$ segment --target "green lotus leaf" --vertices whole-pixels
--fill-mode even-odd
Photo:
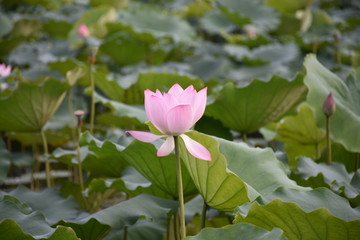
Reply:
[[[321,208],[308,212],[300,208],[299,205],[293,202],[283,202],[279,199],[274,199],[266,205],[260,205],[256,201],[252,204],[246,217],[244,217],[239,213],[237,214],[234,223],[249,223],[268,230],[272,230],[274,228],[279,228],[283,230],[285,236],[289,239],[351,239],[358,239],[360,232],[360,220],[358,219],[346,221],[332,215],[327,208]]]
[[[208,11],[200,20],[200,22],[204,29],[210,33],[214,33],[229,32],[235,28],[234,24],[232,23],[220,12],[216,10],[211,10],[213,11]]]
[[[262,46],[250,50],[249,48],[238,45],[226,45],[224,48],[229,55],[234,57],[237,61],[242,61],[250,65],[269,64],[267,63],[276,64],[282,64],[290,62],[294,60],[298,55],[298,48],[293,44],[270,44]]]
[[[8,195],[3,197],[0,201],[1,216],[0,217],[0,238],[3,239],[15,240],[16,239],[44,239],[61,240],[65,239],[74,240],[78,240],[74,231],[70,228],[65,227],[61,226],[56,228],[57,229],[53,228],[45,221],[45,217],[41,213],[37,211],[33,211],[28,205],[18,200],[17,198]]]
[[[223,0],[218,2],[220,9],[227,18],[236,24],[240,26],[247,24],[252,23],[256,25],[265,30],[271,30],[275,28],[279,23],[278,15],[276,11],[272,8],[267,6],[262,3],[262,0]]]
[[[88,190],[89,194],[100,192],[104,192],[109,189],[115,189],[126,193],[132,197],[144,193],[150,194],[155,196],[164,198],[171,199],[171,196],[167,194],[155,185],[153,184],[132,167],[128,166],[121,175],[121,178],[111,179],[99,179],[101,178],[94,179],[89,183]]]
[[[297,107],[297,115],[283,118],[277,125],[276,130],[276,135],[275,139],[285,143],[285,150],[288,156],[291,167],[295,167],[295,158],[299,156],[307,156],[316,159],[320,157],[321,153],[325,146],[326,142],[325,136],[325,132],[317,127],[313,111],[308,104],[303,104]]]
[[[266,125],[278,119],[299,101],[299,100],[307,89],[302,83],[303,75],[298,75],[292,82],[278,76],[274,76],[268,83],[257,80],[254,80],[251,84],[246,87],[236,87],[235,84],[230,82],[224,85],[223,89],[215,94],[215,101],[211,104],[207,106],[206,114],[222,121],[225,126],[237,131],[245,134],[253,132]]]
[[[29,82],[19,82],[17,88],[7,97],[0,99],[0,108],[2,112],[0,116],[0,131],[10,131],[29,132],[40,131],[57,110],[66,95],[66,90],[67,92],[83,74],[82,69],[77,68],[67,72],[66,77],[64,81],[59,81],[50,77],[46,77],[39,82],[41,83]]]
[[[340,163],[335,162],[330,165],[322,163],[316,163],[311,159],[304,157],[302,159],[301,157],[297,166],[297,171],[294,173],[303,179],[302,184],[313,187],[321,186],[325,186],[331,189],[335,192],[343,192],[346,197],[350,199],[359,198],[360,190],[359,186],[352,184],[353,179],[355,179],[359,173],[355,172],[349,174],[346,170],[344,165]],[[314,182],[315,186],[312,185]]]
[[[191,138],[200,143],[210,151],[212,159],[211,161],[206,161],[197,159],[189,153],[182,141],[180,141],[180,150],[183,161],[196,187],[208,205],[214,208],[225,211],[233,211],[238,206],[255,199],[259,194],[238,176],[227,168],[227,162],[225,157],[219,150],[219,143],[214,139],[208,136],[192,131],[187,134]]]
[[[124,152],[126,161],[131,165],[137,169],[141,174],[163,191],[174,199],[178,198],[176,175],[176,167],[175,156],[174,154],[164,157],[157,157],[156,155],[157,149],[153,144],[145,143],[136,140],[128,146]],[[188,172],[186,171],[183,165],[184,170],[182,175],[183,179],[184,193],[184,198],[189,198],[196,194],[197,191]],[[155,145],[159,148],[159,143]]]
[[[346,81],[344,81],[328,70],[316,59],[315,55],[308,55],[305,60],[304,65],[306,69],[306,75],[304,81],[309,90],[307,97],[307,101],[314,110],[317,124],[322,128],[325,129],[325,116],[322,112],[322,104],[330,92],[335,99],[336,111],[331,117],[330,135],[333,140],[340,143],[348,150],[354,152],[360,152],[360,134],[356,134],[360,128],[360,69],[355,70]]]
[[[221,139],[217,139],[220,146],[220,151],[226,158],[228,164],[228,168],[254,189],[262,195],[270,193],[276,190],[277,188],[282,187],[301,190],[307,189],[298,185],[286,175],[285,167],[276,157],[274,153],[270,148],[264,149],[248,147],[246,144],[229,141]],[[260,177],[253,177],[255,176],[262,176]]]
[[[71,226],[81,239],[103,239],[101,238],[96,238],[92,237],[92,231],[93,225],[96,224],[103,224],[110,226],[112,230],[109,235],[109,239],[115,239],[110,237],[116,235],[119,240],[119,235],[125,226],[129,227],[138,225],[142,226],[145,222],[153,226],[158,231],[157,235],[163,235],[167,227],[168,216],[176,211],[178,206],[176,201],[163,199],[149,195],[143,194],[140,195],[107,208],[85,217],[79,218],[76,221],[60,222],[60,225]],[[95,223],[93,224],[89,224],[93,222]]]
[[[53,189],[48,188],[41,192],[34,192],[25,187],[20,185],[15,189],[8,193],[6,192],[0,191],[0,198],[4,198],[7,194],[16,198],[20,201],[28,205],[34,211],[40,211],[45,217],[45,219],[49,224],[53,224],[62,219],[74,219],[78,216],[77,204],[74,198],[66,198],[62,197],[60,193]],[[46,201],[43,200],[46,199]]]
[[[243,223],[236,224],[228,225],[221,228],[205,228],[197,235],[185,238],[187,240],[206,240],[229,239],[238,239],[240,236],[242,240],[264,239],[273,240],[283,240],[287,239],[283,234],[282,230],[276,228],[269,231],[251,224]]]
[[[134,105],[129,105],[119,102],[109,100],[96,94],[96,101],[101,103],[112,110],[110,114],[105,114],[105,118],[102,114],[96,118],[104,123],[108,123],[112,126],[116,126],[126,128],[137,126],[141,128],[146,128],[145,122],[147,121],[146,113],[142,106]]]
[[[178,16],[174,15],[166,14],[161,10],[157,8],[144,5],[132,5],[131,10],[123,11],[119,11],[117,18],[117,21],[121,23],[122,27],[129,32],[138,35],[149,35],[153,38],[170,38],[177,42],[191,42],[195,37],[195,33],[192,27],[184,20]]]

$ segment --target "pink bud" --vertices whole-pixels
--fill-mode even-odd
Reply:
[[[74,112],[74,114],[77,118],[77,126],[80,127],[81,127],[83,123],[82,119],[83,121],[83,117],[85,113],[85,112],[81,110],[78,110]]]
[[[335,101],[332,95],[332,93],[330,93],[325,100],[323,104],[322,109],[323,113],[328,117],[330,117],[335,111]]]
[[[0,76],[3,77],[8,77],[6,76],[10,75],[11,71],[11,65],[6,66],[5,64],[0,64]]]
[[[86,37],[90,36],[90,33],[87,26],[84,24],[80,24],[77,29],[78,35],[83,38],[88,38]]]
[[[251,25],[247,25],[245,28],[246,35],[250,38],[251,38],[251,39],[256,37],[257,33],[257,30],[255,26]]]

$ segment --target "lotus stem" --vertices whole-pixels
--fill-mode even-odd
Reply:
[[[202,210],[201,226],[201,229],[205,228],[206,216],[208,206],[205,200],[204,201],[204,202]]]
[[[179,147],[179,143],[178,136],[174,136],[176,161],[177,177],[178,192],[179,198],[179,209],[180,229],[180,239],[182,239],[186,237],[185,218],[184,204],[183,187],[182,179],[181,164],[180,154]]]
[[[124,240],[127,240],[128,232],[128,226],[124,226],[124,230],[123,237]]]
[[[330,118],[328,115],[326,118],[326,135],[327,143],[328,159],[328,164],[331,164],[332,162],[332,152],[331,147],[330,130]]]
[[[89,64],[90,64],[89,68],[90,72],[90,79],[91,97],[91,102],[90,119],[90,133],[93,134],[94,123],[95,115],[95,82],[93,74],[93,63],[90,62]]]
[[[177,240],[178,240],[180,236],[178,235],[180,235],[179,230],[179,217],[178,210],[174,215],[173,225],[174,227],[174,239]]]
[[[75,127],[76,129],[76,124],[73,117],[72,118],[74,110],[73,109],[73,97],[71,89],[68,92],[68,110],[70,115],[71,121],[71,129],[72,137],[71,135],[73,143],[75,143],[76,139],[76,132]]]
[[[242,135],[242,139],[244,143],[245,142],[246,144],[247,140],[247,134],[245,133],[240,134]]]
[[[48,146],[48,145],[45,133],[42,128],[41,133],[43,143],[44,151],[45,162],[46,176],[47,186],[48,188],[52,187],[51,174],[51,168],[49,159]]]
[[[79,182],[82,193],[84,190],[83,176],[82,167],[82,163],[81,158],[80,147],[79,143],[81,134],[81,126],[79,126],[78,129],[78,137],[77,152],[78,166]]]
[[[359,167],[360,163],[360,153],[358,152],[356,153],[355,154],[355,161],[354,168],[354,172],[356,172]]]

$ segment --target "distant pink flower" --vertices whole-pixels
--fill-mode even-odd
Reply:
[[[330,117],[335,111],[335,101],[332,95],[332,93],[330,93],[325,100],[323,104],[322,109],[323,113],[328,117]]]
[[[80,24],[77,29],[78,35],[83,38],[86,38],[91,35],[90,34],[88,27],[84,24]]]
[[[179,84],[174,84],[168,92],[163,94],[157,89],[155,93],[150,90],[145,90],[145,109],[148,118],[154,126],[165,135],[156,135],[148,132],[136,131],[127,131],[135,138],[144,142],[152,142],[162,137],[166,137],[166,140],[157,152],[157,156],[167,156],[173,151],[175,146],[174,141],[174,136],[180,136],[184,142],[187,149],[194,157],[204,160],[211,161],[211,156],[208,150],[202,145],[184,134],[186,132],[201,118],[205,110],[207,94],[207,87],[197,92],[192,85],[188,87],[184,90]]]
[[[8,84],[6,83],[0,83],[0,89],[2,90],[6,90],[8,88]]]
[[[6,66],[5,64],[0,64],[0,75],[1,77],[5,77],[9,75],[10,75],[11,71],[11,65]]]

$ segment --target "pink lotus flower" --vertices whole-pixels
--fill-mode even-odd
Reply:
[[[11,71],[11,65],[6,66],[5,64],[0,64],[0,75],[1,77],[5,77],[9,75],[10,75]]]
[[[128,133],[138,140],[145,142],[152,142],[162,137],[166,137],[166,140],[162,146],[157,150],[157,156],[168,156],[174,149],[175,145],[174,140],[174,136],[180,136],[184,142],[187,149],[194,157],[204,160],[211,161],[211,156],[208,150],[202,145],[184,134],[186,132],[201,118],[205,110],[207,94],[207,87],[197,92],[192,85],[184,90],[179,84],[174,84],[168,92],[163,94],[157,89],[155,93],[149,90],[145,90],[145,109],[148,118],[155,127],[165,135],[156,135],[148,132],[136,131],[128,131]]]
[[[77,29],[78,35],[83,38],[88,38],[86,37],[90,36],[90,33],[87,26],[84,24],[80,24]]]

